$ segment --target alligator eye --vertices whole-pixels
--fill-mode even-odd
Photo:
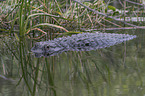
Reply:
[[[45,44],[45,48],[44,46],[45,50],[49,50],[50,48],[50,46],[46,45]]]
[[[48,49],[51,47],[47,46],[45,47]]]

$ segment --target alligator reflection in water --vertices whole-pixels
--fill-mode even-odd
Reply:
[[[97,33],[84,33],[70,36],[59,38],[54,39],[54,40],[39,42],[37,42],[33,48],[32,47],[31,51],[36,54],[34,55],[37,57],[46,56],[44,57],[49,56],[51,56],[61,53],[65,51],[87,51],[94,50],[107,47],[113,46],[113,45],[121,43],[125,41],[130,40],[137,37],[136,36],[136,35],[121,34],[107,33],[101,33],[95,32]]]

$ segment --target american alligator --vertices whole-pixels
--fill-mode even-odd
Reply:
[[[136,35],[121,34],[107,33],[101,33],[98,32],[94,33],[84,33],[65,37],[59,38],[57,38],[53,40],[45,41],[41,42],[37,42],[33,48],[30,50],[35,53],[36,57],[47,56],[52,56],[56,54],[61,53],[65,51],[87,51],[103,48],[113,46],[113,45],[121,43],[125,41],[130,40],[137,37],[136,36]]]

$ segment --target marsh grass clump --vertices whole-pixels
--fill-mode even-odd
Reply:
[[[27,34],[33,33],[33,34],[32,38],[35,34],[35,32],[39,34],[38,35],[56,33],[62,33],[72,31],[80,30],[93,29],[99,28],[118,27],[120,28],[124,26],[130,26],[137,27],[136,25],[130,24],[124,21],[125,17],[129,17],[133,16],[137,17],[141,15],[143,10],[142,5],[138,5],[138,2],[133,5],[130,4],[130,2],[119,2],[123,5],[122,6],[119,10],[113,6],[109,5],[109,4],[113,2],[105,2],[102,0],[95,0],[92,2],[84,2],[86,1],[81,2],[76,0],[48,0],[50,1],[44,0],[40,0],[36,1],[32,0],[7,0],[5,1],[1,1],[0,6],[1,6],[0,11],[0,23],[1,21],[0,27],[0,31],[7,32],[14,32],[19,35],[23,36]],[[123,20],[118,18],[124,18]],[[44,36],[40,36],[40,38],[42,37]],[[141,7],[140,9],[138,8]]]

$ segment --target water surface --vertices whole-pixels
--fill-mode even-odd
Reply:
[[[121,44],[117,45],[107,48],[89,51],[87,52],[76,52],[74,51],[64,52],[55,56],[47,57],[36,58],[30,50],[36,41],[24,39],[22,43],[19,43],[19,41],[13,37],[0,38],[0,75],[6,77],[0,77],[0,96],[60,96],[145,96],[145,58],[144,60],[145,49],[144,30],[125,30],[105,31],[111,33],[122,33],[126,34],[127,33],[133,35],[137,35],[137,38],[130,41],[127,41]]]

